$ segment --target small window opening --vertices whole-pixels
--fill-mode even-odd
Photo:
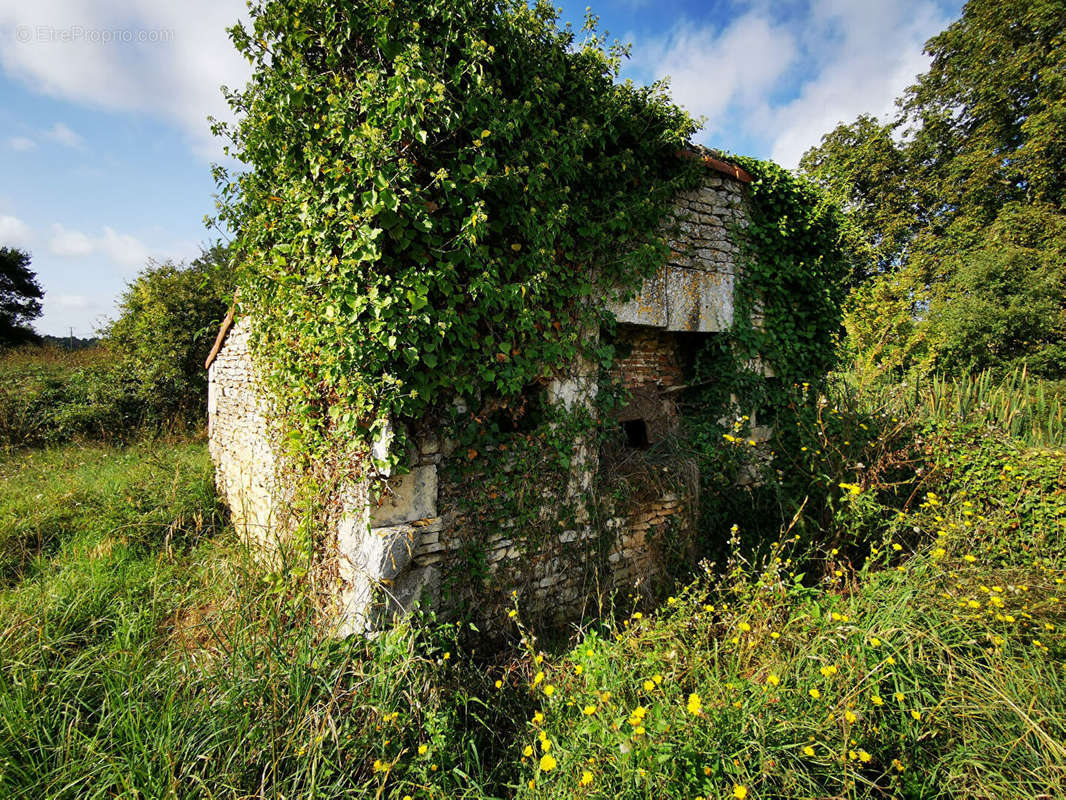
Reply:
[[[633,448],[644,449],[648,447],[649,443],[647,425],[644,419],[635,419],[622,422],[622,428],[625,433],[628,445]]]

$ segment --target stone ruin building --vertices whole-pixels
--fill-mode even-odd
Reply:
[[[707,169],[702,185],[676,199],[677,234],[669,258],[631,300],[616,299],[608,306],[618,321],[613,376],[629,390],[629,403],[615,413],[622,441],[635,450],[650,447],[674,432],[679,422],[675,396],[682,387],[684,363],[696,337],[715,335],[732,326],[740,247],[733,233],[747,226],[749,174],[703,150],[699,154]],[[383,604],[394,611],[408,608],[417,600],[445,610],[453,603],[454,584],[441,581],[460,546],[455,508],[449,508],[445,464],[463,455],[452,453],[452,445],[435,431],[421,431],[410,456],[409,471],[389,478],[387,491],[377,500],[366,483],[347,488],[332,544],[336,566],[333,599],[339,633],[357,632],[377,624]],[[531,553],[504,527],[479,544],[490,575],[507,575],[506,566],[518,567],[524,578],[521,584],[502,577],[494,590],[495,609],[505,609],[514,592],[519,603],[561,621],[579,616],[594,594],[653,584],[665,571],[658,534],[671,525],[675,542],[694,533],[699,480],[688,480],[683,486],[644,493],[595,531],[588,525],[557,533]],[[287,491],[265,401],[249,351],[250,322],[230,312],[209,358],[209,449],[216,468],[216,482],[240,534],[268,549],[285,534],[284,511]],[[568,407],[590,402],[597,389],[597,370],[579,365],[570,374],[556,378],[546,388],[547,401]],[[600,454],[581,441],[574,442],[568,498],[545,498],[546,504],[577,502],[600,468]],[[601,541],[603,527],[611,533],[606,548]]]

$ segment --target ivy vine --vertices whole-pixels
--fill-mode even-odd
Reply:
[[[248,86],[229,97],[241,120],[236,126],[216,125],[244,170],[216,169],[221,220],[237,231],[240,303],[254,321],[253,349],[265,371],[294,453],[311,460],[356,447],[367,453],[384,420],[409,421],[440,413],[458,398],[473,405],[490,396],[513,397],[577,357],[610,357],[581,333],[608,321],[603,301],[606,287],[633,288],[661,262],[665,247],[660,225],[676,192],[698,179],[696,166],[674,155],[695,130],[693,119],[669,101],[661,82],[646,88],[616,81],[623,51],[602,41],[591,18],[582,32],[560,27],[551,3],[519,0],[429,0],[417,3],[369,0],[325,4],[310,0],[260,0],[250,8],[251,26],[232,29],[233,41],[255,68]],[[403,440],[396,438],[391,458],[403,457]]]

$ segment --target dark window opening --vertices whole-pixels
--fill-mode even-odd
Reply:
[[[641,449],[646,449],[650,444],[648,436],[647,424],[644,419],[635,419],[622,422],[622,427],[626,436],[627,444],[631,447]]]

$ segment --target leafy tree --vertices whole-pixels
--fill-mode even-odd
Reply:
[[[8,247],[0,247],[0,347],[20,344],[39,340],[38,336],[28,324],[42,314],[41,300],[44,294],[36,279],[35,273],[29,269],[30,255],[20,250]]]
[[[450,396],[516,395],[527,386],[590,349],[584,332],[606,320],[597,286],[634,286],[661,261],[664,247],[658,227],[676,191],[697,168],[676,156],[696,126],[665,94],[662,83],[647,88],[616,82],[622,50],[605,48],[589,23],[580,42],[570,28],[558,29],[555,9],[545,0],[426,0],[422,2],[275,0],[251,4],[252,27],[232,30],[234,42],[255,68],[252,80],[230,100],[242,120],[235,129],[217,126],[248,171],[234,175],[217,167],[222,220],[236,230],[242,305],[254,313],[257,352],[302,449],[328,451],[328,439],[367,443],[370,428],[383,417],[414,418],[447,407]]]
[[[929,348],[937,367],[957,373],[991,369],[1002,372],[1026,365],[1037,375],[1066,376],[1066,216],[1043,204],[1012,203],[1003,209],[978,248],[948,257],[951,278],[931,300],[928,316]]]
[[[872,334],[851,343],[868,363],[889,370],[915,368],[962,370],[981,366],[1004,367],[1024,362],[1047,376],[1065,377],[1060,360],[1044,347],[1058,328],[1063,307],[1060,252],[1047,237],[1033,246],[1016,244],[1028,225],[1061,229],[1066,186],[1066,5],[1059,0],[969,0],[960,19],[925,45],[932,65],[898,101],[899,113],[886,124],[866,115],[831,132],[801,159],[801,169],[832,192],[847,206],[862,236],[856,249],[865,259],[874,284],[852,298],[849,330]],[[890,296],[897,312],[907,307],[917,329],[893,312],[899,325],[884,327],[882,310],[870,305]]]
[[[229,255],[226,247],[216,244],[188,265],[167,262],[162,264],[149,263],[127,287],[119,304],[120,315],[103,332],[109,345],[125,362],[124,376],[136,384],[136,393],[150,416],[161,418],[183,414],[192,416],[202,412],[206,404],[206,372],[203,365],[232,294],[229,278]]]

